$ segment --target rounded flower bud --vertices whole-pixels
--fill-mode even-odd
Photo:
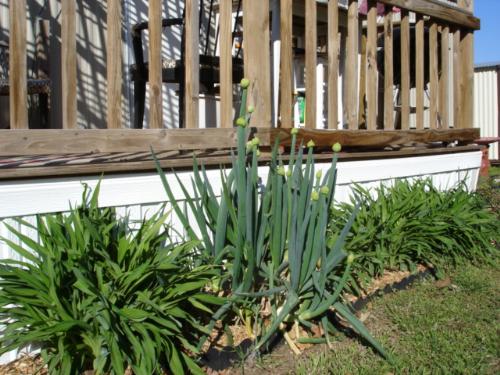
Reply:
[[[246,122],[245,118],[241,117],[239,117],[236,121],[236,125],[240,127],[246,127]]]
[[[254,137],[251,141],[251,142],[254,146],[258,146],[260,143],[260,139],[258,137]]]
[[[288,177],[291,177],[292,175],[292,170],[289,168],[286,173],[287,178]]]
[[[328,187],[329,186],[322,186],[320,189],[320,193],[324,195],[328,195],[330,191]]]
[[[277,174],[281,176],[285,176],[286,175],[286,171],[284,167],[282,166],[277,169]]]
[[[309,148],[311,148],[315,147],[315,144],[313,140],[310,140],[307,144],[308,149]]]
[[[316,177],[318,180],[322,178],[322,170],[318,170],[316,173]]]
[[[317,190],[313,190],[311,194],[311,200],[316,201],[320,200],[319,199],[319,194]]]
[[[260,157],[261,153],[259,149],[256,149],[256,156],[259,157]]]
[[[298,128],[292,128],[291,131],[291,135],[297,135],[299,130]]]
[[[243,89],[247,89],[249,87],[250,83],[249,79],[245,78],[243,78],[240,83],[241,88]]]
[[[247,112],[250,114],[251,114],[255,111],[255,107],[253,105],[249,105],[247,108]]]
[[[319,269],[321,268],[322,262],[322,258],[320,258],[322,257],[318,258],[316,265],[316,268]]]
[[[347,258],[347,264],[351,265],[354,261],[355,259],[355,255],[351,253],[350,253]]]
[[[338,143],[335,143],[332,147],[332,151],[336,153],[340,152],[342,148],[341,144],[337,142]]]
[[[246,144],[247,153],[248,152],[249,152],[253,149],[254,145],[253,145],[252,141],[248,141]]]

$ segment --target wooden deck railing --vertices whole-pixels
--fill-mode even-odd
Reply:
[[[472,15],[472,0],[459,0],[458,8],[435,0],[377,0],[385,6],[382,17],[376,1],[369,0],[366,18],[358,12],[359,0],[349,0],[347,11],[339,7],[339,0],[280,0],[281,51],[280,56],[278,126],[284,128],[293,126],[294,108],[293,20],[298,8],[305,10],[305,39],[306,129],[317,129],[317,88],[323,83],[317,81],[318,19],[327,21],[327,129],[410,131],[410,112],[416,112],[415,130],[431,129],[470,128],[473,121],[473,31],[479,28],[479,20]],[[255,107],[250,126],[272,128],[271,58],[269,0],[243,0],[244,57],[245,75],[251,82],[248,102]],[[26,89],[26,0],[10,0],[10,129],[29,129]],[[61,57],[63,129],[77,128],[77,101],[76,0],[66,0],[62,2],[61,21]],[[108,0],[107,35],[107,128],[118,129],[128,127],[121,121],[122,101],[121,0]],[[185,0],[185,128],[199,128],[199,0]],[[162,0],[149,0],[149,129],[162,129],[162,93],[161,26]],[[232,26],[233,0],[219,0],[220,83],[221,127],[233,127]],[[394,104],[395,76],[399,76],[399,103]],[[344,89],[339,92],[339,70],[343,64],[345,68],[343,73]],[[382,67],[379,60],[380,37],[384,40],[384,57]],[[401,18],[396,27],[395,21],[393,7],[399,7]],[[345,36],[345,62],[340,62],[340,50]],[[394,32],[399,27],[399,46],[395,45]],[[400,51],[400,60],[394,63],[394,50]],[[341,16],[347,19],[347,28],[341,27]],[[415,95],[415,107],[411,105],[411,96]],[[343,108],[339,111],[339,98],[342,98]],[[416,54],[410,54],[414,42]],[[453,117],[448,110],[452,103]],[[425,107],[426,91],[429,105]],[[416,88],[411,95],[412,82]],[[411,41],[414,29],[415,40]]]

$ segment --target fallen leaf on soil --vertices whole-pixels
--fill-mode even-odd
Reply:
[[[445,288],[451,285],[451,279],[448,277],[447,277],[443,279],[435,282],[435,286],[440,289]]]

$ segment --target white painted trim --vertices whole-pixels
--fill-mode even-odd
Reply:
[[[338,186],[347,186],[353,183],[365,183],[369,184],[391,179],[433,176],[440,176],[435,182],[445,188],[466,177],[469,189],[475,189],[481,158],[481,151],[463,153],[376,160],[339,162],[338,167]],[[4,218],[53,212],[68,211],[70,204],[75,205],[81,202],[83,182],[94,188],[100,177],[94,177],[74,177],[9,181],[0,182],[0,218]],[[117,206],[144,205],[167,201],[167,197],[156,173],[133,173],[127,174],[105,176],[102,180],[99,201],[101,206]],[[208,170],[207,173],[216,194],[221,189],[220,172],[216,170]],[[175,177],[169,172],[168,178],[175,195],[181,200],[183,196]],[[179,172],[178,176],[185,185],[190,186],[192,172]],[[259,167],[259,175],[263,177],[267,175],[267,167]],[[316,168],[325,170],[329,167],[328,163],[318,163]]]

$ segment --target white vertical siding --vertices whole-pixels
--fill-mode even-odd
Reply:
[[[499,93],[498,82],[498,67],[493,67],[490,69],[480,69],[475,71],[474,94],[474,127],[481,129],[481,137],[498,137],[499,118],[498,97]],[[499,160],[499,149],[498,142],[490,145],[489,158],[492,160]]]

